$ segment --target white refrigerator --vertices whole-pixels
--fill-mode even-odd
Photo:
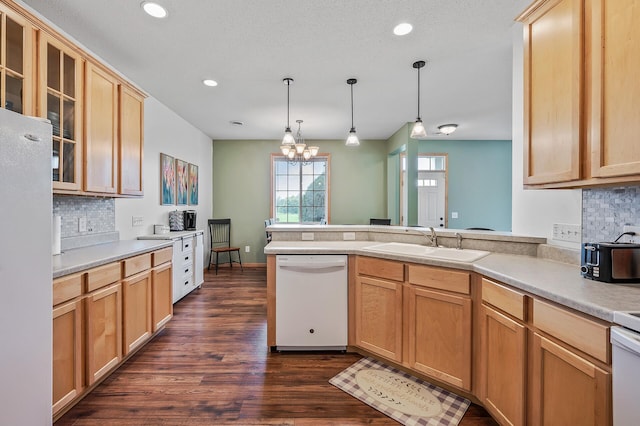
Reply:
[[[0,108],[0,222],[2,235],[0,245],[0,425],[51,425],[52,379],[52,164],[52,126],[38,119],[28,117]]]

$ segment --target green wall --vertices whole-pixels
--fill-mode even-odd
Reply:
[[[448,200],[447,204],[448,228],[463,229],[469,227],[483,227],[501,231],[511,231],[511,216],[512,158],[511,149],[512,145],[510,140],[452,140],[446,139],[419,141],[419,153],[448,153]],[[451,212],[458,212],[458,219],[451,218]]]
[[[266,259],[263,250],[265,243],[264,220],[270,217],[270,154],[278,152],[280,141],[242,140],[213,140],[213,213],[216,218],[232,218],[232,244],[241,247],[242,260],[246,263],[265,263]],[[364,140],[359,147],[346,147],[343,140],[306,140],[307,144],[320,146],[320,153],[329,153],[331,157],[330,180],[330,224],[368,224],[370,217],[386,217],[387,200],[386,179],[387,146],[384,140]],[[245,253],[244,248],[250,246],[250,253]]]

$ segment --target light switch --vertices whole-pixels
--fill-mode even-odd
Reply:
[[[458,212],[452,212],[451,215],[452,219],[458,219],[459,215]]]
[[[314,239],[314,233],[310,232],[302,232],[301,235],[301,240],[304,241],[313,241]]]

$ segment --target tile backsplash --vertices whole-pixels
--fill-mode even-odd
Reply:
[[[62,250],[75,248],[118,240],[118,233],[115,229],[115,200],[110,198],[53,195],[53,216],[61,215],[61,244]],[[79,221],[82,217],[86,222],[86,231],[79,231]]]
[[[582,194],[582,242],[595,242],[612,241],[622,233],[624,224],[640,226],[640,186],[627,186],[629,187],[583,189]]]

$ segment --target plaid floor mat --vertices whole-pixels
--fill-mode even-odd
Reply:
[[[332,378],[329,382],[333,385],[367,404],[404,425],[409,426],[431,426],[458,425],[471,402],[453,393],[410,375],[371,358],[363,358]]]

